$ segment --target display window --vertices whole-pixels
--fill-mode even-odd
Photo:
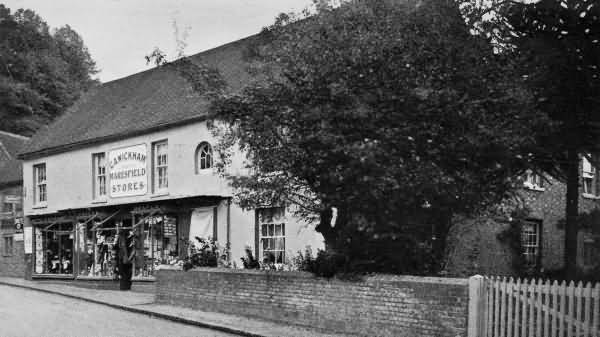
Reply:
[[[114,278],[115,253],[114,248],[117,236],[119,230],[125,230],[131,227],[131,219],[118,219],[108,221],[84,223],[78,223],[78,230],[79,245],[78,254],[78,266],[79,268],[78,275],[90,277],[101,277]]]
[[[36,227],[35,232],[36,245],[35,264],[35,273],[40,274],[59,274],[66,275],[73,274],[74,234],[73,223],[59,223],[57,224],[51,224],[45,227]]]
[[[135,232],[138,241],[136,247],[137,251],[134,263],[134,277],[141,278],[153,276],[159,265],[164,264],[172,264],[177,260],[178,254],[177,225],[177,218],[172,215],[156,215],[137,215],[134,217],[137,225]]]

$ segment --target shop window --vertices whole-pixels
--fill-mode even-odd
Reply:
[[[92,155],[93,165],[93,188],[94,192],[93,195],[94,199],[98,199],[106,197],[106,162],[105,153],[97,153]]]
[[[44,164],[33,165],[34,171],[34,204],[44,204],[47,200],[47,195],[46,172],[46,165]]]
[[[208,169],[213,167],[213,152],[212,148],[210,144],[206,142],[203,142],[197,147],[195,155],[196,169],[196,175],[202,170]]]
[[[3,254],[5,256],[12,256],[13,254],[13,236],[6,236],[4,237]]]
[[[597,264],[597,257],[595,241],[592,239],[586,239],[583,243],[583,263],[584,267],[593,267],[596,262]]]
[[[598,196],[600,191],[599,186],[598,172],[592,164],[585,155],[582,159],[582,177],[583,193],[587,195],[594,196]]]
[[[260,238],[259,241],[259,254],[260,260],[266,263],[285,263],[285,208],[281,207],[277,207],[275,208],[268,208],[258,209],[258,222]]]
[[[118,221],[111,220],[102,222],[94,221],[86,224],[82,223],[78,223],[78,236],[79,240],[78,263],[79,269],[78,273],[80,276],[99,277],[106,277],[113,278],[115,266],[114,246],[116,241],[118,230],[131,225],[131,220],[127,221],[118,220]]]
[[[540,190],[544,188],[544,183],[542,175],[536,173],[531,170],[527,170],[525,174],[524,186],[528,188],[536,190]]]
[[[525,265],[530,268],[536,268],[539,260],[540,250],[540,229],[541,225],[540,222],[534,221],[527,221],[522,225],[521,232],[521,238],[522,250],[524,258]]]
[[[153,173],[153,191],[154,193],[167,191],[168,185],[168,145],[167,141],[162,141],[160,142],[153,143],[153,166],[154,164]]]
[[[133,276],[139,278],[152,277],[160,264],[174,264],[178,257],[177,222],[177,218],[169,215],[136,215],[134,218],[137,225],[135,232],[137,238],[136,253],[133,270]]]
[[[36,249],[35,264],[35,272],[39,274],[73,274],[73,259],[74,235],[73,224],[69,223],[59,223],[57,224],[50,224],[45,227],[36,227],[35,242]]]

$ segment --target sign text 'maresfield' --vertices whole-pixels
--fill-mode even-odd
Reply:
[[[142,144],[133,146],[111,150],[109,153],[108,163],[109,169],[109,192],[111,197],[122,197],[142,195],[147,193],[148,178],[147,171],[147,149],[145,144]]]

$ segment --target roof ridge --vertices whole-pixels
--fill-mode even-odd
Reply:
[[[194,58],[203,54],[207,54],[216,50],[224,48],[229,46],[233,44],[239,43],[248,39],[252,38],[261,34],[261,32],[246,36],[242,38],[217,46],[204,50],[198,52],[191,55],[183,56],[172,61],[166,63],[165,65],[171,64],[181,59],[188,58]],[[152,66],[151,68],[147,69],[117,78],[106,82],[100,83],[101,86],[108,85],[113,83],[119,81],[142,74],[148,72],[153,71],[163,66]]]
[[[25,136],[9,132],[1,130],[0,129],[0,134],[8,136],[22,140],[29,140],[30,138]]]

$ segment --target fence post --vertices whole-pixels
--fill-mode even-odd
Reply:
[[[476,275],[468,278],[468,287],[469,295],[467,337],[481,337],[484,335],[481,333],[485,314],[484,306],[485,302],[483,296],[486,296],[484,289],[485,283],[484,277],[480,275]]]

